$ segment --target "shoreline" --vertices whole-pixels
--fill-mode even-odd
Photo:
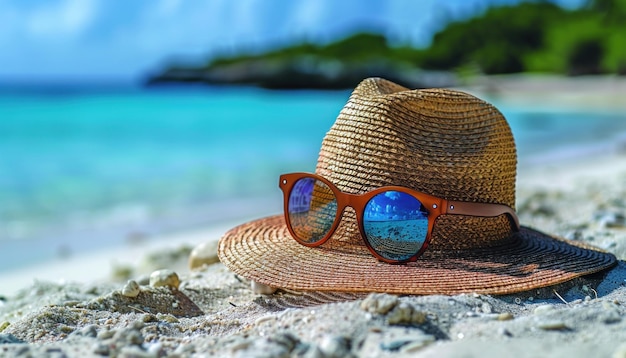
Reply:
[[[216,241],[229,229],[247,220],[243,219],[229,221],[204,227],[178,231],[168,234],[153,237],[148,241],[132,244],[124,244],[99,250],[95,250],[73,255],[67,258],[58,258],[16,269],[2,271],[0,277],[0,295],[5,297],[13,295],[37,281],[47,281],[60,284],[69,282],[85,284],[111,281],[116,267],[122,268],[128,266],[136,267],[140,265],[145,256],[151,252],[165,252],[169,250],[174,251],[184,246],[193,247],[204,242]]]
[[[96,225],[78,230],[52,230],[47,232],[47,236],[38,236],[4,240],[0,240],[0,246],[7,244],[10,255],[5,252],[0,252],[0,278],[4,273],[65,259],[70,259],[92,254],[102,250],[111,251],[118,247],[131,247],[157,241],[164,237],[177,236],[181,233],[192,232],[215,226],[221,226],[225,222],[236,222],[264,215],[264,208],[280,208],[281,202],[274,197],[266,196],[249,196],[251,197],[213,200],[202,204],[187,207],[185,212],[179,211],[174,215],[162,217],[153,217],[138,224],[113,223],[104,227]],[[33,253],[33,246],[39,250]]]

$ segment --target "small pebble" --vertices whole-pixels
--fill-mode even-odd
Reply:
[[[426,322],[426,315],[424,312],[417,310],[411,305],[405,302],[402,302],[394,307],[387,315],[387,322],[391,325],[410,325],[414,324],[417,325],[422,324]]]
[[[138,296],[140,292],[140,288],[139,284],[135,281],[133,280],[129,280],[124,286],[121,291],[122,295],[124,296],[133,298]]]
[[[269,295],[275,293],[277,290],[277,288],[262,284],[255,281],[251,281],[251,288],[254,293],[258,294]]]
[[[505,321],[513,319],[514,317],[511,313],[507,312],[503,312],[505,313],[501,313],[497,316],[497,320],[501,321]]]
[[[350,355],[351,343],[349,339],[345,337],[341,336],[336,336],[326,335],[320,343],[319,347],[325,357],[338,357],[346,357]]]
[[[163,287],[161,286],[169,287],[174,289],[178,289],[180,282],[178,275],[174,271],[167,269],[158,270],[153,272],[150,276],[150,286],[155,287]]]
[[[560,321],[546,321],[538,323],[537,327],[544,330],[568,330],[569,328],[564,322]]]
[[[392,309],[397,305],[399,301],[397,296],[386,294],[376,293],[372,293],[363,300],[360,305],[361,309],[371,313],[384,314],[388,313]]]
[[[9,326],[11,324],[7,321],[0,323],[0,332],[1,332]]]
[[[200,244],[193,249],[190,254],[188,263],[190,270],[200,268],[205,265],[210,265],[219,262],[219,259],[217,253],[218,241],[216,240],[211,241]]]
[[[555,311],[555,310],[554,306],[548,305],[540,305],[535,308],[533,312],[536,315],[545,315],[551,312]]]

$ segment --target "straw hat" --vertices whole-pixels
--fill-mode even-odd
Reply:
[[[301,245],[290,236],[282,215],[257,220],[231,229],[220,241],[218,251],[221,262],[239,275],[268,286],[300,290],[401,293],[406,294],[454,294],[468,292],[491,294],[507,294],[555,284],[611,267],[617,262],[613,255],[524,227],[518,232],[513,230],[506,215],[493,218],[445,215],[438,218],[429,247],[416,262],[397,265],[380,262],[369,252],[360,236],[353,211],[348,207],[334,236],[321,246],[312,248]],[[494,106],[466,93],[442,89],[410,90],[383,79],[369,78],[360,83],[323,140],[315,173],[326,178],[344,192],[357,194],[388,185],[398,185],[450,200],[504,204],[515,208],[516,152],[514,140],[505,118]]]

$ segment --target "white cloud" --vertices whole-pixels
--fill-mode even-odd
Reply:
[[[48,4],[30,10],[30,13],[24,14],[26,17],[25,25],[28,32],[33,35],[40,37],[77,36],[86,29],[92,22],[97,12],[98,0],[63,0],[62,2],[53,4]]]

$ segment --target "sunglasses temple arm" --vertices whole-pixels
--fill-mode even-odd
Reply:
[[[447,214],[463,215],[485,217],[495,217],[503,214],[507,214],[515,225],[515,229],[519,232],[520,228],[519,220],[514,210],[507,205],[499,204],[477,203],[454,201],[444,201],[445,207],[444,213]]]

